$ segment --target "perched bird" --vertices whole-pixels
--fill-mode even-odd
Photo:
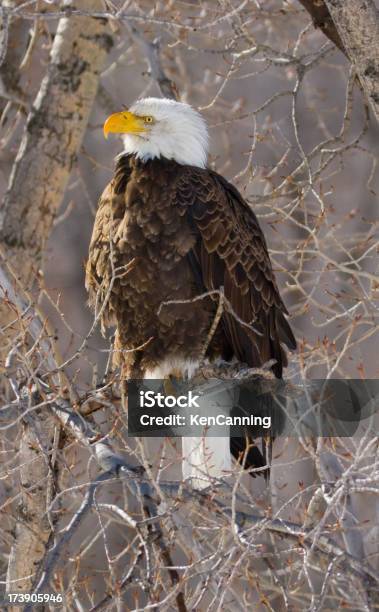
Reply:
[[[286,318],[287,312],[279,293],[272,268],[265,239],[254,212],[234,186],[207,166],[208,138],[207,126],[201,115],[189,105],[168,99],[148,98],[139,100],[128,110],[112,114],[104,123],[104,135],[111,132],[122,134],[124,149],[117,159],[114,176],[100,198],[93,231],[86,270],[86,284],[91,304],[101,316],[103,326],[116,326],[115,346],[125,376],[132,378],[159,378],[190,375],[203,359],[229,361],[235,358],[251,367],[258,367],[273,359],[272,371],[280,378],[287,359],[282,343],[294,351],[296,342]],[[261,466],[264,462],[257,448],[252,447],[245,458],[245,467]],[[231,438],[231,452],[238,458],[246,445],[243,439]]]

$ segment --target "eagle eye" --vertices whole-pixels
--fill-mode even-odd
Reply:
[[[154,121],[153,117],[151,116],[146,116],[142,119],[144,119],[145,123],[153,123]]]

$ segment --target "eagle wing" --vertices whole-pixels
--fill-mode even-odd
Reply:
[[[236,189],[222,177],[213,171],[187,167],[178,181],[178,199],[181,205],[186,207],[188,217],[197,238],[195,246],[187,255],[200,292],[223,290],[225,301],[221,324],[228,343],[236,358],[252,367],[258,367],[272,359],[276,360],[272,368],[276,376],[281,377],[283,366],[287,366],[287,359],[281,344],[285,344],[291,349],[296,349],[296,342],[285,316],[287,311],[280,296],[272,268],[265,239],[255,214]]]
[[[86,266],[85,285],[89,295],[89,304],[95,309],[95,313],[102,311],[101,318],[102,329],[107,326],[116,324],[114,309],[115,299],[110,300],[108,295],[112,280],[113,272],[111,259],[113,256],[113,263],[117,264],[116,257],[117,253],[112,253],[112,243],[114,249],[115,238],[120,224],[120,220],[125,219],[125,193],[128,181],[131,173],[129,156],[124,155],[118,159],[114,176],[100,197],[89,248],[89,254]],[[117,286],[113,285],[113,292],[117,290]]]

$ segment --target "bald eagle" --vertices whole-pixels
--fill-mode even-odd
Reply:
[[[104,133],[122,133],[124,148],[117,160],[114,176],[100,198],[91,240],[86,271],[86,283],[91,305],[101,314],[102,324],[116,327],[115,349],[126,378],[163,378],[170,375],[190,376],[202,360],[240,361],[251,367],[260,367],[271,359],[273,373],[280,378],[287,360],[283,344],[294,351],[296,342],[286,318],[287,310],[280,296],[272,268],[265,239],[254,212],[234,186],[207,165],[208,135],[206,123],[200,114],[187,104],[167,99],[148,98],[137,101],[129,110],[112,114],[104,123]],[[258,448],[252,447],[244,458],[246,467],[261,467],[264,463]],[[232,438],[230,444],[231,453],[238,458],[244,447],[244,440]],[[224,299],[222,313],[210,336],[222,293]]]

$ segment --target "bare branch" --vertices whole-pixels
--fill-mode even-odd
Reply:
[[[160,54],[160,41],[158,38],[151,42],[146,39],[135,26],[130,26],[130,30],[134,39],[137,40],[144,54],[145,58],[148,63],[151,77],[157,84],[161,92],[162,96],[176,100],[178,100],[180,96],[177,88],[174,82],[168,78],[163,69]]]

